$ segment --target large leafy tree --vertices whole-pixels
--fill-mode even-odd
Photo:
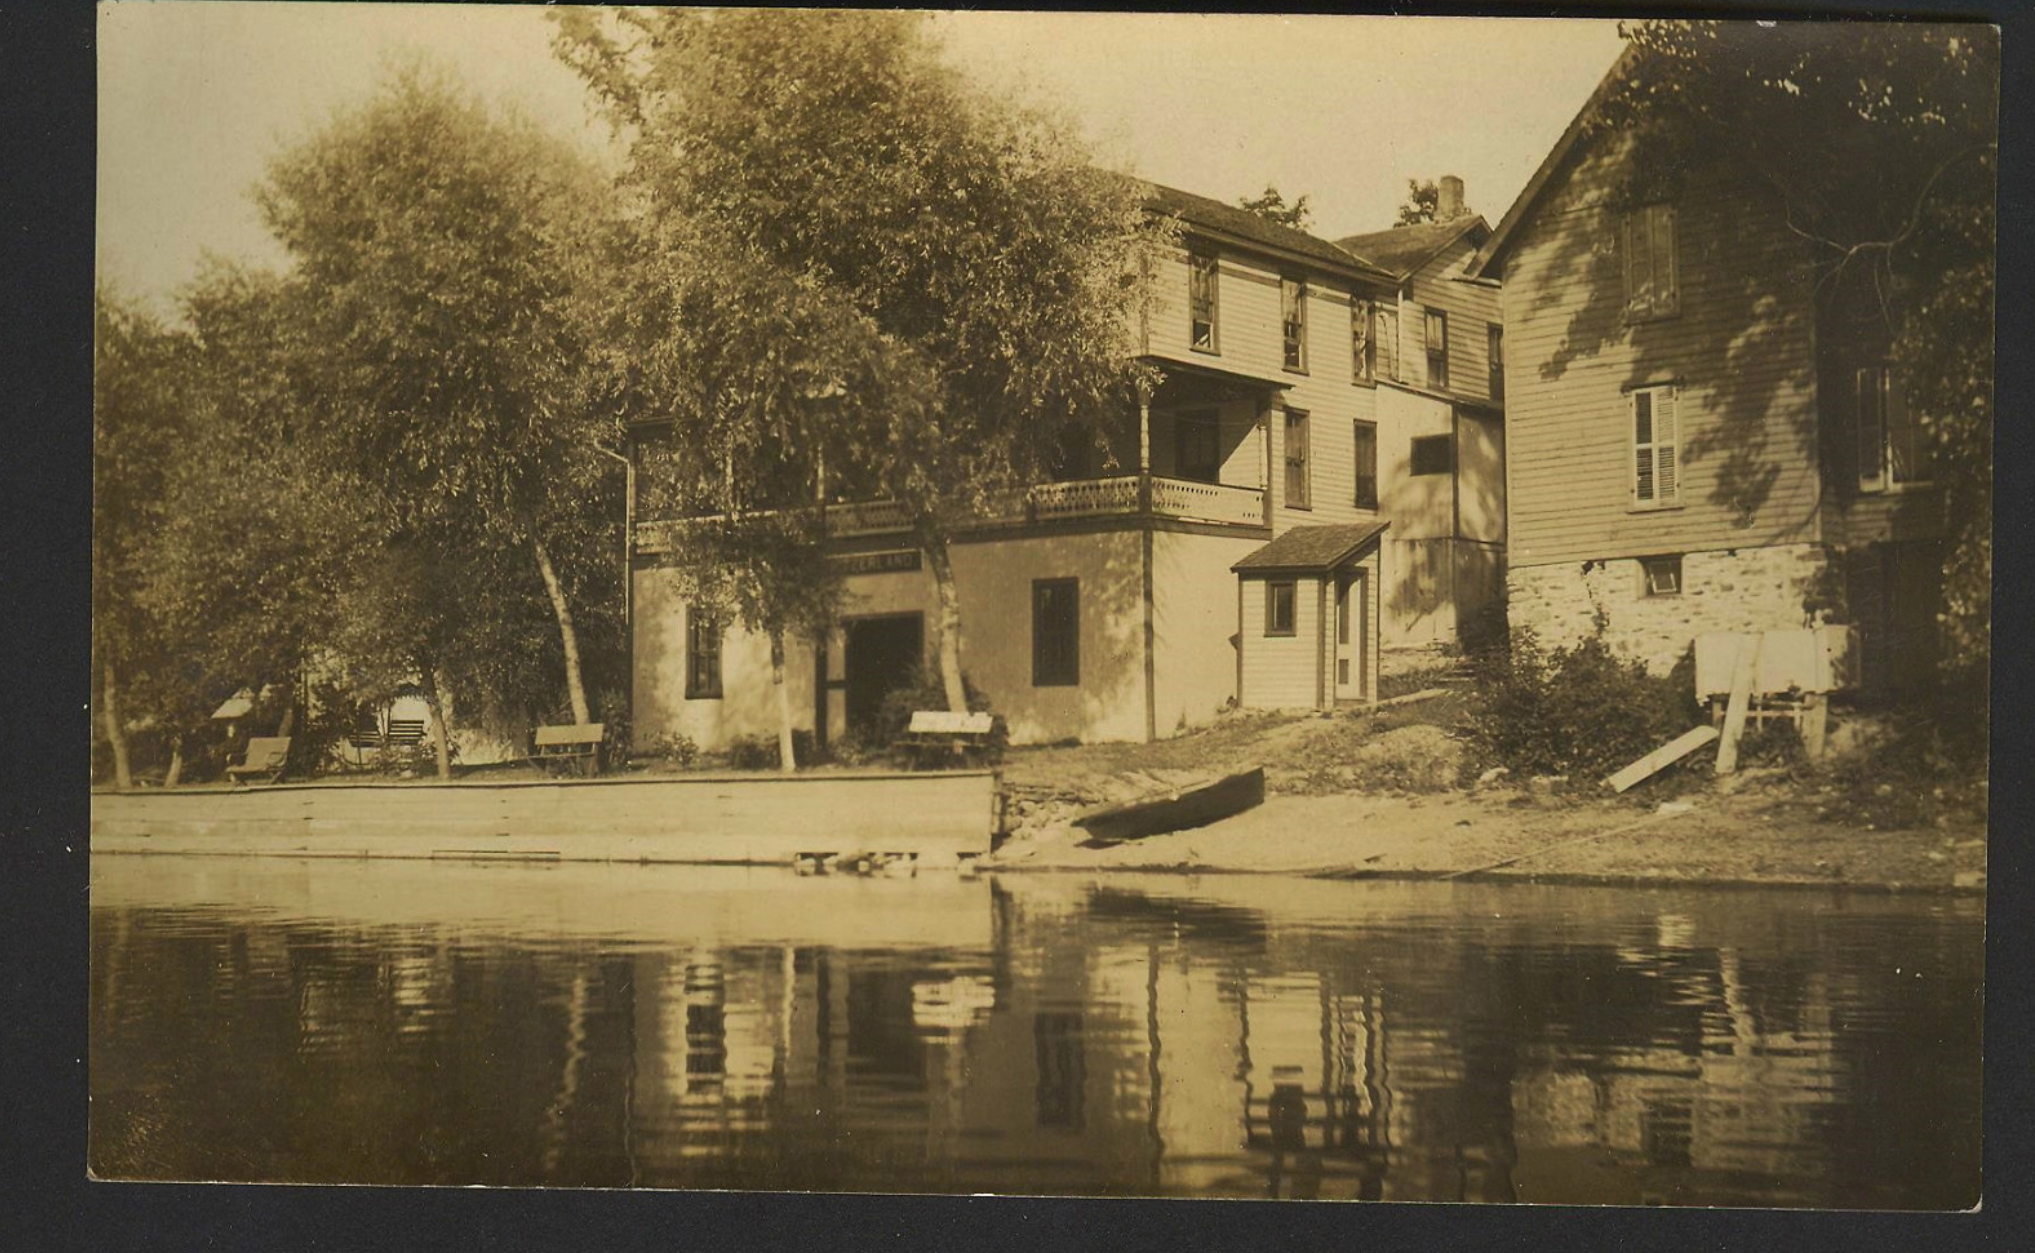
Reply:
[[[289,281],[302,289],[299,366],[310,408],[304,436],[328,483],[347,484],[358,504],[349,525],[361,548],[389,555],[356,586],[379,589],[385,610],[435,616],[348,633],[355,639],[400,640],[419,671],[435,716],[442,709],[437,675],[508,649],[526,675],[545,650],[526,636],[482,647],[477,636],[528,618],[520,609],[533,596],[547,603],[573,721],[592,721],[581,658],[578,606],[612,574],[612,561],[564,563],[601,549],[620,514],[619,479],[596,446],[613,432],[579,403],[584,289],[593,280],[590,243],[605,214],[604,183],[573,151],[526,123],[495,116],[440,77],[411,68],[394,74],[370,101],[275,161],[257,194],[265,219],[294,262]],[[511,672],[468,666],[469,692],[484,703],[511,695]]]
[[[560,11],[556,45],[631,138],[625,178],[649,221],[691,220],[737,248],[834,295],[907,353],[910,367],[887,376],[909,402],[887,407],[888,425],[860,440],[851,454],[912,517],[939,595],[935,637],[949,707],[966,708],[961,673],[961,612],[947,547],[955,524],[998,492],[1047,477],[1068,426],[1098,431],[1134,399],[1133,337],[1152,232],[1133,185],[1096,167],[1053,119],[973,91],[941,60],[920,16],[898,12]]]
[[[1675,141],[1641,146],[1640,152],[1736,162],[1779,193],[1793,229],[1808,241],[1821,268],[1825,295],[1862,300],[1876,318],[1905,382],[1907,402],[1931,442],[1950,524],[1943,619],[1948,671],[1982,686],[1990,651],[1994,260],[1999,60],[1998,33],[1986,26],[1859,22],[1800,24],[1662,20],[1636,23],[1625,30],[1631,48],[1625,74],[1593,124],[1606,132],[1647,128]],[[1677,170],[1641,168],[1635,177],[1672,180]]]

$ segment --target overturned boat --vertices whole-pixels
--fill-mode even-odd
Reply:
[[[1205,826],[1262,804],[1265,796],[1264,768],[1255,767],[1241,772],[1187,782],[1170,789],[1086,810],[1072,819],[1072,825],[1088,833],[1087,844],[1103,846],[1159,834]]]

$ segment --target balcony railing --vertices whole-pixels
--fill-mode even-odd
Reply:
[[[1135,516],[1142,512],[1139,475],[1048,483],[994,498],[970,520],[969,528],[1090,517]],[[1152,516],[1207,523],[1260,526],[1265,524],[1264,491],[1260,488],[1155,477],[1150,478],[1149,512]],[[835,538],[899,533],[910,529],[910,518],[903,506],[891,501],[867,501],[828,505],[826,516],[828,533]],[[671,531],[687,523],[682,519],[639,522],[637,541],[639,551],[656,552],[666,548]]]

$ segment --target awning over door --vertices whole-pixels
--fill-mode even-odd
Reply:
[[[1360,559],[1377,544],[1390,523],[1379,522],[1296,526],[1232,565],[1233,572],[1245,577],[1270,577],[1284,575],[1322,575],[1342,568]]]

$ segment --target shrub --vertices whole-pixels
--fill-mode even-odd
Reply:
[[[595,700],[596,716],[604,728],[601,751],[606,762],[617,766],[628,761],[633,753],[633,725],[628,701],[621,692],[610,689],[601,691]]]
[[[735,737],[728,742],[725,753],[730,767],[741,770],[777,770],[780,766],[778,739],[776,733]],[[803,729],[795,729],[793,735],[793,750],[800,764],[813,764],[816,759],[815,742],[811,732]]]
[[[918,669],[902,684],[886,694],[869,729],[868,739],[873,745],[893,746],[906,734],[913,713],[922,710],[943,710],[946,700],[943,682],[937,674]],[[963,681],[969,712],[990,712],[990,699],[963,674]],[[994,721],[989,750],[992,757],[999,756],[1008,745],[1008,732],[1002,718]]]
[[[681,733],[668,732],[653,739],[643,746],[645,755],[661,758],[669,764],[680,769],[689,768],[697,762],[699,755],[698,745],[691,737]]]
[[[1971,758],[1966,729],[1956,727],[1946,730],[1934,717],[1912,711],[1895,718],[1888,736],[1828,764],[1827,775],[1834,798],[1825,817],[1886,830],[1928,826],[1959,812],[1982,819],[1988,807],[1985,762]]]
[[[1693,697],[1693,656],[1687,654],[1668,677],[1652,677],[1639,662],[1616,656],[1600,631],[1571,648],[1543,649],[1530,632],[1521,631],[1506,650],[1488,654],[1478,665],[1476,692],[1465,726],[1472,746],[1465,769],[1505,766],[1517,777],[1566,774],[1582,785],[1592,784],[1699,723],[1703,716]]]

